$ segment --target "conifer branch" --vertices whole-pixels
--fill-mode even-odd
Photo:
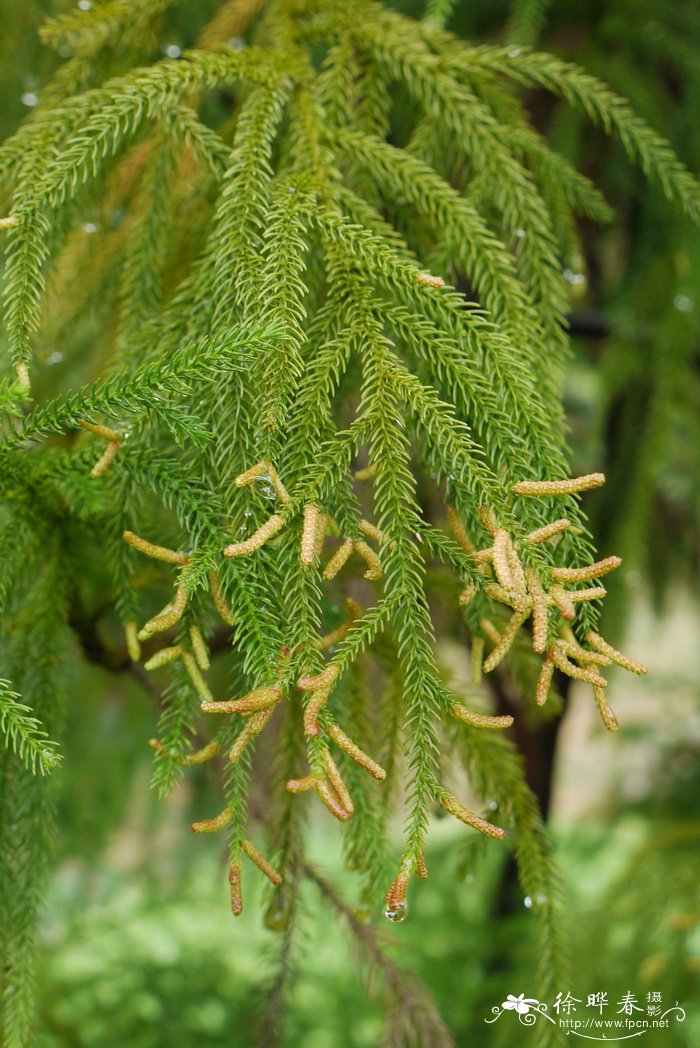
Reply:
[[[50,773],[61,761],[61,756],[57,749],[57,744],[49,739],[37,718],[32,716],[30,708],[19,701],[20,697],[12,690],[8,681],[0,680],[0,730],[3,735],[5,745],[13,750],[34,775],[37,770],[43,775]]]

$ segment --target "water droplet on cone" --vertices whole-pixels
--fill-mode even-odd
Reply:
[[[394,923],[401,923],[406,917],[408,913],[408,905],[404,902],[403,902],[394,907],[387,907],[384,912],[387,919]]]

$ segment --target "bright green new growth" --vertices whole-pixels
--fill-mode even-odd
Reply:
[[[7,743],[33,773],[47,774],[60,763],[61,759],[55,742],[49,740],[39,721],[31,715],[31,710],[19,701],[19,696],[11,690],[9,682],[0,680],[0,729]]]
[[[513,749],[472,706],[474,696],[446,684],[431,614],[437,561],[446,564],[450,580],[439,595],[457,637],[486,647],[486,671],[531,645],[544,661],[535,693],[542,704],[554,669],[589,682],[607,727],[617,726],[605,698],[601,666],[629,662],[594,643],[600,577],[612,562],[566,576],[593,559],[575,494],[600,482],[598,475],[569,483],[559,386],[566,357],[564,263],[556,235],[575,237],[575,214],[606,220],[610,211],[597,190],[534,131],[511,84],[544,86],[620,137],[627,151],[694,220],[700,213],[700,188],[663,141],[600,83],[572,66],[524,48],[472,48],[441,29],[452,5],[434,4],[421,24],[377,3],[228,0],[181,58],[151,60],[166,0],[103,2],[47,23],[45,42],[73,48],[36,113],[0,150],[6,213],[5,319],[11,365],[0,389],[6,436],[0,449],[4,570],[0,586],[12,676],[24,699],[2,692],[1,727],[19,758],[43,771],[58,759],[32,714],[54,734],[60,708],[56,680],[67,658],[69,607],[79,599],[82,542],[104,551],[111,578],[108,596],[125,626],[129,656],[167,678],[155,748],[157,787],[167,790],[184,766],[213,758],[222,763],[223,811],[192,828],[229,833],[232,906],[241,912],[241,860],[249,857],[277,885],[267,921],[288,933],[295,914],[295,886],[304,874],[302,813],[311,791],[344,825],[348,864],[364,875],[363,895],[377,908],[388,882],[387,911],[400,919],[409,877],[422,876],[430,818],[439,806],[487,835],[510,837],[525,890],[542,900],[542,986],[558,977],[557,884],[538,812]],[[31,941],[48,851],[45,789],[15,775],[16,761],[3,754],[10,789],[2,800],[5,994],[6,1044],[22,1045],[30,1012]],[[66,346],[87,386],[25,412],[35,363],[55,343]],[[500,827],[466,808],[447,790],[457,755],[479,793],[498,800]],[[270,867],[247,840],[250,776],[266,783]],[[387,819],[401,779],[409,786],[401,856],[387,843]],[[228,651],[229,693],[214,695],[208,661]],[[141,592],[161,563],[156,589],[169,603],[149,619]],[[27,877],[21,916],[6,889]],[[255,764],[255,746],[274,756],[272,772]],[[549,540],[536,535],[556,518],[566,522]],[[541,4],[522,7],[523,36]],[[100,216],[95,236],[82,229],[87,213]],[[100,320],[85,336],[80,320],[92,311]],[[544,492],[518,483],[563,480]],[[224,42],[246,33],[252,45],[239,49]],[[24,834],[20,858],[10,849],[13,835]],[[454,540],[443,527],[449,508]]]

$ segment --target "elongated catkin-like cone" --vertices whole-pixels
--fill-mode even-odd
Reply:
[[[500,716],[491,716],[478,713],[470,710],[465,706],[455,702],[450,708],[451,715],[464,722],[476,727],[495,729],[505,729],[509,727],[513,724],[513,717],[508,715]]]
[[[388,908],[392,910],[396,910],[404,904],[409,880],[408,874],[400,872],[394,880],[387,891],[385,897],[385,901]]]
[[[234,558],[248,555],[258,550],[284,526],[284,517],[278,514],[274,514],[246,540],[228,545],[224,548],[223,552],[226,557]]]
[[[9,216],[7,217],[0,217],[0,230],[5,230],[19,227],[19,220],[17,216]]]
[[[234,621],[231,610],[223,595],[220,578],[218,571],[212,571],[209,576],[212,599],[219,615],[224,622],[230,626],[234,626]]]
[[[320,513],[315,535],[315,548],[314,552],[315,562],[320,561],[326,536],[330,522],[330,517],[324,513]]]
[[[241,869],[239,864],[231,864],[229,871],[229,877],[231,901],[231,908],[234,916],[238,916],[242,913],[243,907],[241,880]]]
[[[180,644],[160,649],[148,660],[144,664],[144,670],[151,671],[161,667],[180,657],[183,650]]]
[[[421,852],[416,861],[416,876],[422,879],[428,879],[428,871],[427,866],[425,860],[424,854]]]
[[[551,598],[563,617],[568,621],[573,621],[576,614],[576,610],[569,594],[559,585],[552,585],[549,589],[548,593]]]
[[[611,645],[601,636],[593,631],[589,631],[586,635],[586,639],[590,645],[603,654],[608,656],[614,662],[631,672],[640,675],[645,675],[647,671],[646,667],[626,656]]]
[[[565,599],[572,604],[585,602],[602,599],[608,594],[604,587],[593,587],[580,590],[565,590],[557,587],[558,591],[563,594]],[[555,588],[551,587],[550,592]]]
[[[610,556],[598,562],[578,568],[554,567],[550,569],[551,577],[556,581],[561,582],[574,583],[590,581],[614,570],[621,564],[621,559],[616,556]]]
[[[312,692],[308,701],[305,706],[303,715],[304,731],[307,736],[312,737],[318,735],[319,731],[318,716],[320,712],[327,703],[331,693],[331,686],[327,685]]]
[[[501,640],[501,635],[491,620],[482,617],[479,622],[480,628],[493,645],[498,645]]]
[[[514,590],[514,581],[510,567],[508,553],[508,535],[506,531],[502,529],[497,529],[494,536],[493,551],[493,563],[499,583],[507,591]]]
[[[209,653],[201,631],[198,625],[194,625],[190,627],[190,636],[193,654],[200,669],[206,672],[210,667],[210,662]]]
[[[79,425],[85,430],[90,432],[100,437],[108,442],[120,442],[122,438],[120,434],[111,428],[101,424],[91,423],[87,421],[80,421]]]
[[[28,364],[25,362],[20,362],[15,366],[16,383],[22,395],[28,397],[31,391],[31,383]]]
[[[434,275],[427,272],[418,272],[415,278],[417,283],[431,288],[438,289],[445,287],[445,282],[443,278]]]
[[[183,584],[177,586],[175,599],[145,625],[138,634],[138,639],[142,641],[147,639],[155,633],[167,630],[176,624],[181,618],[186,606],[189,594]]]
[[[288,780],[286,784],[286,791],[293,793],[298,793],[310,790],[315,789],[317,780],[311,775],[307,775],[301,778]]]
[[[607,682],[602,676],[587,668],[583,668],[575,665],[567,656],[562,648],[555,644],[550,650],[550,656],[556,667],[563,673],[574,679],[581,680],[599,687],[606,688]]]
[[[203,702],[200,707],[203,712],[220,713],[252,713],[275,705],[281,700],[281,693],[278,688],[269,686],[255,689],[242,698],[237,700],[213,702]]]
[[[352,816],[354,808],[350,794],[339,770],[326,746],[323,755],[323,764],[329,783],[335,792],[342,807]]]
[[[495,517],[491,511],[483,506],[477,509],[477,513],[485,529],[494,537],[497,529]]]
[[[278,498],[284,505],[290,503],[290,498],[280,479],[278,474],[274,467],[265,461],[261,461],[237,477],[235,481],[236,486],[241,487],[248,486],[261,476],[265,476],[269,477]]]
[[[536,702],[538,706],[543,706],[546,702],[548,697],[553,675],[554,667],[554,661],[548,656],[543,662],[537,682],[536,687]]]
[[[102,455],[91,469],[90,474],[91,478],[97,478],[103,476],[115,458],[121,445],[121,439],[110,441]]]
[[[526,541],[532,544],[536,544],[544,542],[573,527],[571,523],[567,518],[560,518],[530,533],[526,537]]]
[[[532,606],[533,650],[540,655],[546,651],[548,630],[548,612],[546,596],[537,572],[532,568],[528,567],[524,571]]]
[[[482,667],[484,655],[485,642],[483,637],[473,637],[471,643],[471,656],[470,661],[471,677],[471,681],[474,686],[478,686],[481,682],[482,676]]]
[[[256,712],[251,715],[243,729],[237,737],[230,749],[228,755],[229,760],[234,763],[240,758],[248,745],[252,740],[260,734],[270,719],[274,711],[275,706],[270,706]]]
[[[335,791],[331,789],[327,783],[316,780],[315,785],[315,789],[324,804],[333,815],[341,821],[348,821],[352,816],[352,812],[348,811],[341,803]]]
[[[524,481],[514,484],[512,489],[515,495],[529,496],[569,495],[595,488],[605,483],[605,475],[601,473],[594,473],[576,478],[567,479],[556,481]]]
[[[185,766],[196,766],[206,762],[213,758],[221,752],[221,745],[213,739],[208,743],[199,749],[176,759]]]
[[[208,833],[215,832],[230,824],[233,818],[233,813],[229,808],[225,808],[215,817],[211,819],[195,822],[191,824],[192,831],[198,833]]]
[[[442,807],[448,812],[466,824],[476,829],[487,836],[498,839],[504,838],[507,835],[503,829],[485,820],[461,804],[455,797],[448,795],[440,800]]]
[[[331,738],[352,760],[365,769],[377,780],[384,780],[387,772],[375,761],[360,749],[342,730],[335,722],[331,722],[328,727],[328,733]]]
[[[261,476],[265,475],[269,476],[271,467],[264,460],[256,464],[237,476],[234,482],[237,487],[242,487],[250,485],[253,481]]]
[[[481,550],[476,550],[472,555],[472,559],[477,566],[483,570],[487,570],[483,566],[492,562],[493,558],[493,548],[489,547]]]
[[[333,579],[340,571],[350,557],[353,551],[353,542],[350,540],[346,540],[331,557],[323,571],[322,576],[324,580],[329,581]]]
[[[329,663],[321,672],[313,677],[305,677],[297,679],[297,687],[302,691],[315,691],[321,688],[332,685],[339,675],[339,667],[333,663]]]
[[[596,651],[592,651],[581,646],[573,636],[569,637],[559,640],[559,644],[569,657],[585,664],[589,663],[603,665],[612,665],[612,660],[608,656]]]
[[[221,750],[220,744],[213,740],[199,749],[190,753],[178,755],[174,758],[178,764],[185,766],[195,766],[206,762],[218,754]],[[167,749],[164,744],[157,739],[150,739],[149,744],[156,752],[168,755]]]
[[[318,644],[319,649],[324,650],[334,645],[344,638],[353,625],[362,615],[362,608],[353,598],[347,598],[345,602],[349,616],[348,620],[335,630],[330,632],[319,639]]]
[[[378,527],[372,523],[362,518],[359,522],[359,528],[367,537],[378,543],[382,542],[383,538],[382,534]]]
[[[363,559],[367,565],[367,570],[364,574],[364,578],[370,581],[378,580],[382,575],[381,564],[378,554],[363,540],[353,542],[354,549]]]
[[[513,600],[515,595],[513,590],[507,590],[501,585],[497,583],[487,583],[484,587],[484,592],[492,599],[509,607],[513,608]]]
[[[138,627],[136,622],[130,621],[125,624],[125,632],[128,655],[132,662],[139,662],[141,655],[141,650],[140,643],[138,639]]]
[[[246,839],[242,844],[242,848],[245,853],[251,860],[265,875],[276,887],[283,883],[283,878],[257,850],[250,841]]]
[[[461,606],[466,606],[471,602],[476,595],[477,591],[477,586],[473,583],[469,583],[459,595],[458,601]]]
[[[317,533],[320,521],[320,513],[317,506],[310,504],[304,507],[304,521],[301,542],[300,559],[302,564],[307,567],[311,567],[315,563],[317,548]]]
[[[336,629],[317,639],[317,647],[323,651],[335,645],[345,637],[353,622],[351,621],[342,624]]]
[[[123,532],[123,540],[140,552],[154,559],[161,560],[166,562],[180,565],[184,565],[188,563],[190,558],[188,554],[173,550],[151,543],[132,532],[127,530]]]
[[[181,657],[193,685],[199,696],[202,703],[211,703],[214,701],[213,696],[206,682],[202,676],[197,666],[196,660],[190,652],[183,650]]]
[[[598,710],[605,726],[610,732],[616,732],[619,726],[619,722],[607,701],[604,688],[594,686],[593,689]]]
[[[520,628],[528,616],[529,611],[516,611],[511,617],[504,631],[498,644],[486,659],[483,665],[484,672],[491,672],[502,660],[507,654],[515,639]]]
[[[524,569],[517,551],[512,541],[511,536],[507,534],[506,543],[506,553],[515,591],[521,596],[526,595],[526,584],[525,580]]]
[[[466,554],[470,555],[475,552],[475,547],[469,536],[459,515],[454,508],[447,508],[447,517],[455,539],[460,547]]]

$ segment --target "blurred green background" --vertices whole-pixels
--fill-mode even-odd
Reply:
[[[606,631],[651,668],[643,682],[613,676],[609,695],[623,727],[614,738],[605,734],[588,701],[575,687],[543,767],[540,795],[551,794],[549,818],[565,878],[572,977],[560,990],[578,999],[584,1016],[588,993],[607,992],[613,1017],[624,994],[632,992],[646,1013],[648,993],[661,994],[664,1009],[678,1001],[688,1012],[685,1022],[644,1034],[646,1046],[700,1045],[700,902],[697,877],[700,836],[700,664],[698,582],[700,482],[700,238],[625,160],[623,150],[544,95],[527,98],[534,120],[560,149],[603,188],[617,215],[608,229],[565,230],[574,351],[566,390],[576,473],[603,467],[610,481],[588,504],[601,554],[621,553],[626,566],[610,596]],[[149,794],[150,757],[146,743],[157,721],[152,698],[133,678],[85,665],[76,654],[59,811],[62,839],[42,929],[39,1042],[42,1047],[85,1046],[151,1048],[273,1044],[265,1016],[280,1000],[275,983],[279,934],[263,926],[257,877],[246,882],[246,913],[237,923],[229,917],[223,857],[215,842],[192,839],[187,822],[215,808],[215,784],[200,769],[163,805]],[[435,827],[427,857],[431,877],[413,893],[409,919],[394,929],[380,915],[337,911],[313,882],[303,889],[303,935],[293,943],[282,1043],[293,1048],[368,1048],[382,1043],[390,971],[377,971],[372,948],[381,939],[388,956],[421,979],[396,986],[392,1004],[400,1021],[401,994],[429,992],[459,1046],[537,1044],[510,1013],[488,1027],[483,1022],[508,994],[534,996],[536,900],[518,894],[499,850],[483,846],[446,821]],[[629,97],[640,114],[671,139],[687,166],[700,171],[700,4],[692,0],[565,0],[521,5],[518,20],[506,2],[470,1],[459,6],[452,26],[474,41],[512,40],[513,47],[531,43],[576,61]],[[3,1],[0,5],[0,125],[4,137],[32,107],[55,60],[41,50],[35,30],[45,14],[68,10],[69,4]],[[343,871],[339,833],[325,813],[314,811],[309,829],[314,868],[351,900],[354,877]],[[191,40],[192,5],[180,0],[161,47],[184,46]],[[62,381],[59,356],[45,361],[45,388]],[[448,649],[443,659],[459,671],[464,654]],[[393,1044],[427,1043],[406,1033]],[[449,1044],[435,1027],[431,1044]]]

